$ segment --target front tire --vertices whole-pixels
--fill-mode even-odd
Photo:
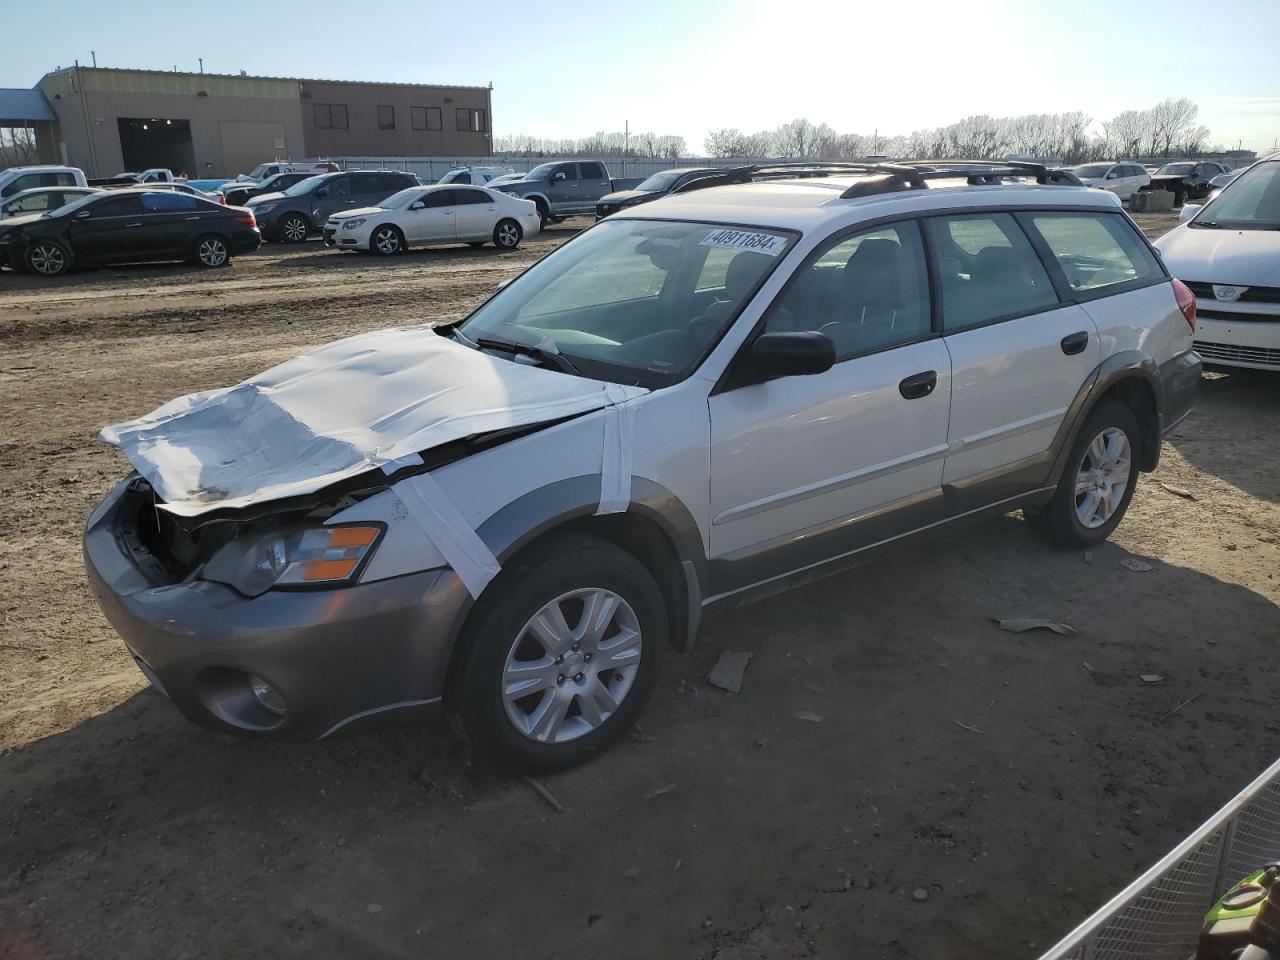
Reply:
[[[513,219],[503,219],[495,226],[493,241],[498,248],[504,250],[515,250],[520,244],[522,237],[522,231],[520,225]]]
[[[474,743],[503,761],[528,771],[545,772],[572,767],[600,753],[626,730],[643,708],[657,680],[669,620],[659,587],[639,560],[610,543],[589,536],[566,536],[534,548],[505,569],[483,595],[463,635],[452,702]]]
[[[1092,546],[1106,539],[1122,521],[1133,495],[1138,477],[1137,453],[1141,448],[1141,436],[1136,418],[1129,408],[1115,401],[1101,402],[1090,414],[1076,439],[1052,500],[1044,508],[1024,508],[1024,517],[1033,530],[1053,545],[1069,548]]]
[[[60,244],[52,240],[39,240],[27,250],[24,260],[27,272],[48,277],[61,276],[70,270],[72,261],[71,254]]]
[[[198,265],[205,268],[217,268],[229,265],[231,260],[230,251],[225,240],[221,237],[214,235],[209,235],[199,238],[194,246],[194,262]]]
[[[310,225],[304,217],[298,214],[290,214],[282,219],[277,230],[277,236],[284,243],[304,243],[310,232]]]
[[[390,225],[383,225],[375,229],[370,236],[370,251],[383,256],[393,256],[404,252],[407,248],[403,234],[397,227]]]

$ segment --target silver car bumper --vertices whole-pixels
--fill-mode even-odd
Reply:
[[[472,600],[452,570],[434,570],[340,589],[299,592],[271,591],[250,599],[223,584],[191,578],[172,584],[156,583],[144,549],[128,531],[140,505],[128,479],[115,488],[91,516],[83,540],[88,578],[103,611],[146,676],[190,721],[242,735],[314,739],[409,710],[428,709],[441,700],[453,645]],[[265,679],[284,702],[283,715],[268,710],[251,689],[250,677]]]

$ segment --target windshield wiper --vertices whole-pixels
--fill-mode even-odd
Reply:
[[[524,344],[493,338],[479,337],[472,340],[480,349],[488,349],[520,355],[528,356],[544,366],[549,366],[566,373],[582,376],[581,372],[574,363],[562,354],[546,350],[538,346]]]
[[[1221,225],[1215,221],[1206,221],[1197,219],[1197,220],[1192,221],[1190,225],[1199,228],[1218,229],[1222,229]]]

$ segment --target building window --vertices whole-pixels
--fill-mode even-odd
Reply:
[[[381,105],[377,107],[379,129],[384,130],[395,130],[395,114],[394,107],[389,105]]]
[[[457,108],[456,113],[456,127],[457,131],[482,132],[486,130],[484,109],[464,108]]]
[[[340,104],[327,104],[315,103],[313,107],[313,114],[314,126],[319,129],[348,129],[347,106]]]
[[[414,131],[437,131],[442,130],[442,112],[440,107],[411,107],[411,126]]]

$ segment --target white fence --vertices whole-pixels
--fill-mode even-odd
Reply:
[[[1193,956],[1205,915],[1217,899],[1248,873],[1280,859],[1280,761],[1275,763],[1185,840],[1040,958],[1044,960],[1186,960]]]
[[[427,182],[434,182],[450,170],[462,167],[480,166],[509,168],[515,172],[527,172],[541,163],[579,159],[603,159],[614,179],[642,179],[660,171],[676,168],[695,167],[731,167],[775,161],[779,158],[736,158],[728,159],[682,158],[678,160],[638,158],[560,157],[553,158],[492,156],[488,157],[353,157],[317,158],[338,164],[341,168],[351,170],[374,169],[402,170],[416,174]]]

